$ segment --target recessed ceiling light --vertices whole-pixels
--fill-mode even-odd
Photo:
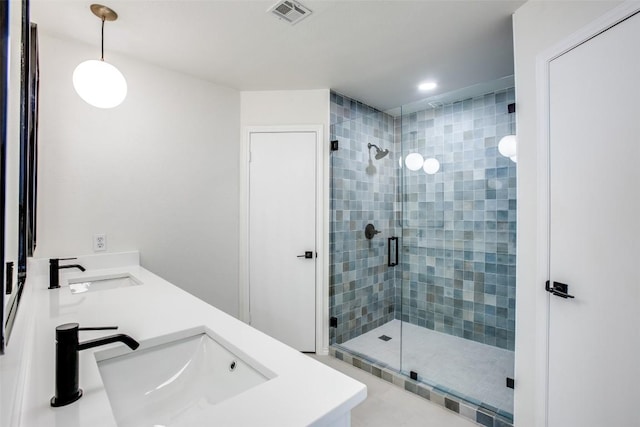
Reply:
[[[437,86],[438,85],[434,82],[424,82],[426,83],[421,83],[418,87],[419,90],[424,91],[432,90],[436,88]]]

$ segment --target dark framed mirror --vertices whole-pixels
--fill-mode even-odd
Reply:
[[[37,27],[30,22],[30,7],[29,0],[19,2],[1,2],[8,9],[7,35],[8,52],[3,54],[6,63],[3,69],[6,73],[5,85],[10,95],[19,99],[14,99],[4,96],[6,118],[3,122],[5,139],[4,164],[4,182],[2,187],[5,195],[2,205],[5,213],[3,227],[4,233],[3,258],[3,290],[4,302],[2,306],[2,350],[7,346],[16,317],[27,276],[27,257],[32,256],[35,248],[36,191],[37,187],[37,129],[39,81]],[[15,262],[17,275],[7,274],[4,270],[10,270]]]
[[[37,178],[37,127],[39,82],[37,25],[28,21],[23,23],[23,72],[21,78],[22,89],[21,94],[20,159],[19,194],[19,227],[18,256],[18,287],[25,283],[27,271],[27,258],[33,255],[35,247],[35,217]]]
[[[27,147],[26,148],[27,173],[25,177],[24,183],[26,190],[26,210],[25,217],[26,253],[28,257],[32,257],[36,247],[36,226],[37,186],[38,154],[39,82],[39,58],[38,31],[36,23],[30,23],[29,54],[29,90],[28,95],[29,99]]]
[[[5,310],[5,306],[4,299],[6,286],[5,261],[5,229],[6,207],[6,168],[7,146],[7,108],[9,68],[9,3],[5,1],[0,2],[0,205],[2,208],[2,220],[0,224],[0,275],[2,282],[1,294],[3,298],[0,307],[0,317],[3,321],[0,330],[0,352],[4,354],[5,342],[5,332],[4,328]]]

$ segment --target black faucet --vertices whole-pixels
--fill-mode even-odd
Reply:
[[[48,289],[54,289],[59,288],[59,270],[69,268],[77,268],[83,272],[86,271],[84,267],[78,264],[60,266],[58,261],[73,260],[78,258],[53,258],[49,260],[50,280],[50,284]]]
[[[74,402],[82,397],[82,391],[79,387],[79,351],[116,342],[122,342],[134,350],[139,347],[139,343],[129,336],[124,334],[118,334],[79,343],[78,334],[79,331],[95,330],[115,330],[118,326],[80,328],[78,323],[68,323],[56,326],[56,361],[55,384],[55,394],[50,401],[51,406],[56,407],[64,406]]]

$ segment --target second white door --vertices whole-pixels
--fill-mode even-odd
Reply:
[[[548,427],[640,426],[640,413],[635,406],[640,398],[640,274],[638,268],[640,257],[640,190],[640,129],[639,88],[640,64],[638,45],[640,38],[640,13],[604,32],[552,61],[550,69],[550,280],[568,285],[567,293],[575,298],[559,294],[550,296]]]
[[[316,157],[317,132],[261,132],[250,134],[249,193],[249,293],[251,325],[256,328],[300,351],[315,352],[316,262]]]

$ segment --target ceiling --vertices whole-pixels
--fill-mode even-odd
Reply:
[[[105,59],[109,61],[109,53],[114,52],[240,90],[281,90],[329,88],[383,110],[513,74],[513,53],[511,14],[525,1],[431,1],[301,0],[314,13],[294,26],[266,12],[276,0],[165,0],[102,0],[119,14],[118,21],[105,23]],[[95,45],[98,56],[100,41],[100,21],[88,10],[92,0],[31,0],[31,17],[41,31]],[[418,92],[417,84],[426,80],[436,81],[439,85],[433,92]]]

